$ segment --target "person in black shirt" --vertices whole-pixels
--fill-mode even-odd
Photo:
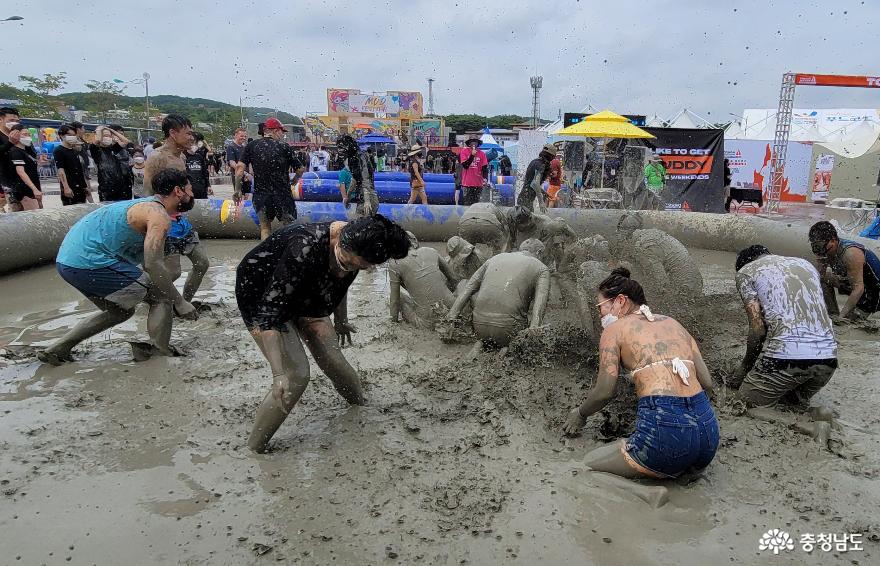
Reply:
[[[207,157],[208,149],[205,145],[204,136],[199,133],[193,133],[195,144],[184,153],[184,159],[187,171],[193,190],[196,199],[207,199],[210,191],[210,180]]]
[[[20,117],[17,109],[9,107],[0,108],[0,212],[6,203],[6,194],[12,186],[12,180],[14,177],[14,172],[8,159],[8,153],[18,142],[21,130],[10,131],[12,127],[19,123]]]
[[[42,209],[42,196],[36,152],[32,146],[33,141],[30,134],[21,123],[10,128],[10,134],[14,131],[19,132],[19,140],[8,152],[7,156],[10,164],[13,177],[9,179],[10,185],[7,197],[11,211],[15,212],[24,210],[21,200],[26,197],[36,200]]]
[[[75,121],[70,124],[75,130],[75,134],[79,139],[80,143],[77,147],[85,176],[88,186],[88,192],[91,193],[90,153],[90,145],[85,139],[85,126],[81,122]]]
[[[363,405],[364,398],[359,377],[343,355],[341,348],[355,330],[347,321],[346,293],[360,269],[406,257],[411,244],[408,235],[400,226],[379,214],[351,221],[287,226],[273,233],[244,257],[236,271],[236,299],[243,321],[269,363],[274,383],[257,411],[256,420],[247,445],[260,454],[267,449],[269,441],[301,397],[309,380],[309,363],[303,347],[304,342],[319,367],[330,379],[337,390],[349,403]],[[334,313],[335,325],[330,322],[330,313]]]
[[[96,129],[96,144],[90,146],[90,153],[97,167],[99,200],[104,201],[110,201],[131,200],[133,180],[130,164],[130,156],[127,148],[134,145],[123,135],[121,126],[112,125],[108,127],[100,126]]]
[[[534,202],[539,193],[545,198],[549,200],[549,196],[543,188],[543,182],[548,178],[550,171],[550,162],[556,157],[556,148],[551,144],[547,144],[542,149],[538,157],[532,160],[527,167],[522,187],[515,203],[531,212],[534,210]],[[543,198],[538,198],[539,204],[543,211],[545,207]]]
[[[58,178],[61,189],[61,200],[63,205],[68,205],[92,202],[92,196],[85,177],[79,150],[79,139],[76,135],[73,126],[63,125],[58,130],[58,136],[61,141],[61,145],[57,146],[53,153],[54,159],[58,173]]]
[[[242,181],[246,167],[249,165],[253,168],[254,186],[252,201],[259,220],[261,239],[264,240],[270,236],[272,221],[277,219],[282,225],[290,224],[297,216],[296,204],[290,186],[295,183],[305,170],[305,166],[295,157],[292,147],[281,140],[285,130],[280,121],[273,117],[264,122],[264,137],[250,143],[246,146],[241,159],[236,168],[233,199],[237,205],[242,199]],[[290,171],[294,171],[293,179],[289,176]]]

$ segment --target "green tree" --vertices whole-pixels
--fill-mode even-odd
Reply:
[[[122,89],[118,85],[112,81],[102,81],[91,80],[85,83],[85,85],[91,93],[98,110],[102,115],[102,119],[106,124],[106,112],[114,107],[115,103],[123,93]]]
[[[46,73],[41,77],[22,75],[18,75],[18,80],[25,85],[25,87],[44,97],[51,97],[54,92],[59,90],[67,84],[66,76],[66,72],[63,71],[57,74]]]

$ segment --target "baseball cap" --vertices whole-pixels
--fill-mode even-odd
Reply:
[[[264,129],[279,129],[283,131],[287,132],[288,130],[284,128],[281,122],[275,117],[271,117],[266,120],[264,125]]]

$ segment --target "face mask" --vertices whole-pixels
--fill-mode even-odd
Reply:
[[[9,129],[19,124],[19,122],[15,121],[10,121],[5,124],[6,128]]]
[[[194,206],[195,202],[195,198],[189,198],[189,200],[184,202],[185,201],[180,201],[177,206],[178,212],[187,212],[191,210]]]
[[[111,137],[102,137],[101,141],[101,145],[107,147],[113,144],[113,138]]]
[[[32,143],[32,138],[28,137],[21,137],[20,139],[20,143],[25,146],[30,146]]]
[[[190,148],[190,152],[194,153],[198,150],[199,146],[197,145],[192,145]]]
[[[79,138],[74,135],[65,135],[64,138],[64,142],[73,145],[80,143],[80,142]]]
[[[203,147],[204,146],[204,142],[200,141],[195,145],[199,148]]]
[[[604,315],[601,319],[601,324],[604,329],[619,320],[619,317],[609,312],[609,314]],[[600,303],[596,306],[598,306],[604,303]],[[612,298],[608,300],[613,300]]]
[[[143,157],[135,157],[133,161],[137,164],[143,164],[145,160]]]

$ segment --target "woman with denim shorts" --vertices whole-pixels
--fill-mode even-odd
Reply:
[[[635,432],[627,439],[598,448],[587,454],[584,463],[593,470],[606,472],[629,478],[674,478],[686,472],[703,470],[712,460],[719,444],[719,428],[708,397],[713,394],[711,378],[694,339],[677,321],[669,317],[653,314],[647,306],[643,289],[626,268],[618,268],[599,285],[597,306],[602,316],[603,332],[600,341],[599,374],[595,385],[581,405],[571,411],[563,428],[567,435],[577,434],[589,416],[600,411],[612,398],[621,367],[629,371],[639,399]]]

